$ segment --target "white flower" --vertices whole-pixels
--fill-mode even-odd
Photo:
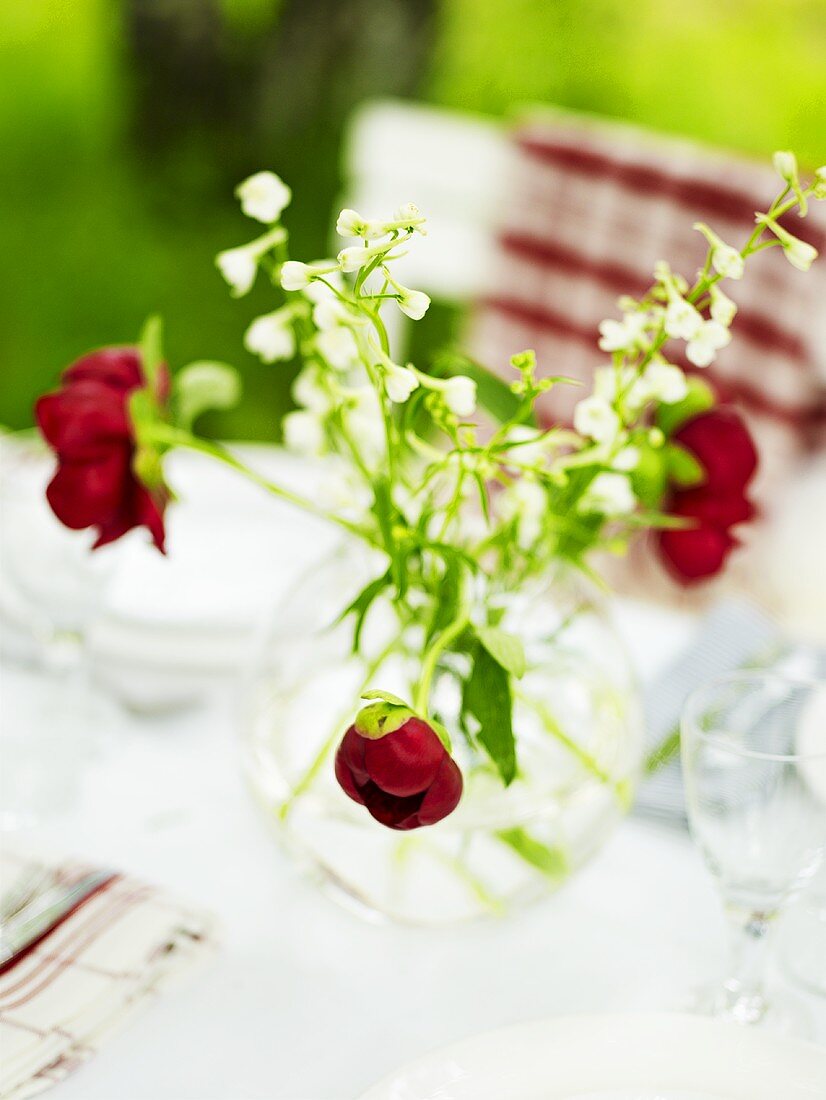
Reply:
[[[726,327],[730,326],[733,321],[737,311],[737,305],[715,284],[710,287],[711,302],[710,311],[712,320]]]
[[[398,305],[401,311],[413,320],[420,320],[426,313],[431,303],[431,299],[426,293],[394,284],[398,294]]]
[[[608,401],[595,394],[580,401],[577,405],[574,412],[574,427],[579,434],[593,439],[598,442],[610,442],[616,437],[620,429],[620,422],[619,417]]]
[[[775,169],[778,173],[787,183],[792,184],[797,180],[798,174],[798,167],[795,154],[791,151],[776,151],[773,156],[773,162]]]
[[[285,262],[282,266],[280,274],[280,282],[283,289],[289,291],[295,291],[307,289],[314,280],[320,276],[325,276],[336,269],[336,264],[331,261],[318,261],[311,264],[291,260]]]
[[[711,261],[716,271],[723,277],[738,280],[743,277],[745,262],[738,250],[727,244],[712,230],[705,223],[697,222],[692,226],[696,230],[701,232],[711,246]]]
[[[629,479],[625,474],[617,472],[601,472],[592,481],[579,503],[579,510],[584,512],[599,513],[609,517],[627,514],[634,510],[637,502]]]
[[[599,342],[600,349],[609,352],[628,349],[634,347],[644,338],[646,330],[650,322],[648,314],[640,312],[625,313],[622,322],[611,319],[605,320],[600,323],[599,328],[601,335]]]
[[[460,418],[466,418],[472,416],[476,407],[476,394],[477,386],[476,382],[465,376],[455,376],[447,380],[442,388],[442,395],[445,403],[450,411]]]
[[[765,214],[756,215],[756,221],[763,224],[772,231],[783,246],[785,256],[794,267],[802,271],[808,271],[818,254],[817,250],[812,246],[796,237],[779,225],[775,219]]]
[[[631,366],[625,366],[618,369],[614,367],[602,367],[596,369],[594,379],[594,395],[611,404],[621,398],[624,407],[631,411],[640,409],[650,397],[647,387],[635,368]]]
[[[358,356],[358,351],[352,331],[342,325],[321,330],[316,337],[316,346],[330,366],[338,370],[346,370],[353,365]],[[316,305],[316,309],[322,308]]]
[[[654,399],[669,405],[680,401],[688,394],[688,387],[684,372],[677,366],[669,363],[658,356],[650,362],[641,380],[649,399]]]
[[[826,165],[818,168],[815,173],[812,186],[812,196],[817,199],[821,200],[826,199]]]
[[[743,257],[738,250],[726,244],[721,243],[712,249],[712,263],[715,269],[721,276],[735,280],[742,279],[744,272],[745,262]]]
[[[349,431],[355,440],[362,454],[369,460],[375,460],[384,454],[386,445],[385,426],[378,394],[372,385],[366,385],[350,391],[350,400],[345,408],[344,413]]]
[[[313,412],[320,415],[329,412],[334,402],[327,390],[321,383],[321,376],[317,367],[310,366],[302,370],[296,377],[293,383],[291,392],[296,403]]]
[[[665,316],[665,330],[668,336],[678,339],[692,340],[700,330],[704,322],[702,316],[694,306],[677,294],[672,294],[667,306]]]
[[[616,454],[611,463],[613,469],[623,472],[628,472],[636,468],[640,460],[641,454],[640,450],[635,446],[629,445],[624,447]]]
[[[233,296],[238,297],[242,296],[249,292],[255,280],[258,266],[258,250],[251,245],[246,245],[222,251],[216,256],[216,263],[223,277],[230,286]]]
[[[394,223],[391,223],[393,228],[413,229],[423,235],[427,235],[424,226],[426,220],[416,205],[412,203],[406,203],[399,207],[394,214]]]
[[[614,401],[620,388],[623,388],[622,381],[624,375],[628,374],[630,368],[625,367],[618,371],[615,367],[597,367],[594,373],[593,394],[610,403]]]
[[[522,476],[512,484],[501,494],[498,505],[498,512],[504,521],[517,520],[517,539],[521,549],[528,549],[537,539],[541,533],[543,520],[548,506],[546,492],[539,483],[528,477]]]
[[[786,257],[793,266],[799,270],[807,272],[818,255],[817,250],[811,245],[797,238],[792,237],[790,241],[784,245],[784,253]]]
[[[272,171],[261,171],[249,177],[237,187],[235,193],[239,200],[244,214],[261,222],[270,224],[278,221],[283,211],[290,202],[292,197],[291,189]]]
[[[348,324],[353,320],[353,316],[339,300],[330,295],[315,303],[313,310],[313,321],[317,329],[325,330]],[[324,284],[315,283],[310,285],[324,287]]]
[[[411,369],[389,362],[384,367],[385,386],[388,398],[395,403],[404,403],[419,384],[417,377]]]
[[[287,307],[256,318],[248,328],[244,336],[244,346],[252,353],[257,355],[265,362],[270,363],[279,360],[289,360],[295,355],[296,343],[292,323],[292,310]]]
[[[351,273],[356,271],[370,263],[376,258],[386,252],[390,246],[388,242],[381,242],[378,244],[370,246],[355,245],[344,248],[339,252],[337,257],[338,265],[343,272]]]
[[[337,219],[336,228],[337,234],[346,238],[361,237],[367,240],[376,239],[386,234],[383,224],[373,220],[365,218],[354,210],[347,208],[341,211]]]
[[[317,455],[323,453],[325,442],[325,435],[323,427],[319,419],[315,413],[305,410],[289,412],[283,419],[282,424],[284,441],[287,448],[297,453],[305,455]]]
[[[725,347],[731,341],[731,334],[729,330],[718,322],[712,320],[704,323],[699,331],[692,340],[688,342],[686,349],[686,356],[692,364],[698,367],[706,367],[714,361],[717,351]]]

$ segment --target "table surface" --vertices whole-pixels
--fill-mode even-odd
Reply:
[[[247,792],[239,771],[237,700],[230,690],[220,690],[205,707],[152,718],[122,715],[82,772],[82,785],[62,813],[38,825],[32,841],[118,867],[170,888],[188,900],[215,911],[223,923],[223,947],[215,962],[185,987],[168,994],[106,1043],[97,1057],[53,1091],[57,1100],[349,1100],[400,1064],[433,1048],[483,1030],[559,1013],[678,1009],[696,983],[720,976],[725,961],[725,931],[719,900],[698,854],[684,833],[628,818],[592,862],[554,896],[504,919],[436,931],[366,923],[334,903],[280,849],[273,828]],[[645,679],[672,658],[691,635],[690,618],[636,604],[617,603],[617,619]],[[8,664],[2,672],[6,708],[31,699],[40,688],[37,674]],[[809,997],[821,1039],[826,1041],[826,1000]]]

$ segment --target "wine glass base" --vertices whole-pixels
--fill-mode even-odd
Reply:
[[[772,993],[770,998],[756,996],[738,995],[725,986],[717,984],[704,987],[694,991],[683,1006],[684,1010],[691,1013],[713,1017],[736,1026],[764,1029],[773,1032],[810,1040],[815,1034],[814,1020],[807,1006],[793,996],[786,993]]]

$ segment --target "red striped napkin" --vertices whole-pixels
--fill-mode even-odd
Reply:
[[[172,899],[163,891],[125,875],[116,875],[68,916],[53,931],[0,976],[0,1099],[25,1100],[61,1080],[94,1054],[108,1034],[122,1024],[129,1015],[151,1001],[212,956],[216,944],[214,920]],[[27,862],[5,849],[0,856],[0,882],[5,895]],[[55,865],[55,872],[69,878],[78,865]]]

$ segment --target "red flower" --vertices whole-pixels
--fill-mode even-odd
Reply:
[[[40,431],[57,456],[57,470],[47,489],[48,502],[58,519],[72,530],[95,526],[99,532],[95,547],[114,541],[136,526],[147,527],[158,550],[164,551],[163,514],[168,493],[161,487],[151,492],[134,473],[135,438],[127,407],[128,394],[146,385],[139,355],[134,347],[105,348],[82,357],[63,372],[61,389],[41,397],[36,403],[35,414]],[[157,401],[164,401],[168,390],[168,374],[164,368],[159,373]]]
[[[674,433],[673,440],[693,454],[705,471],[705,478],[702,484],[703,488],[712,493],[741,494],[757,469],[758,455],[752,438],[741,416],[732,407],[718,406],[688,420]]]
[[[697,486],[673,491],[663,507],[669,513],[692,521],[691,525],[680,529],[663,529],[658,536],[658,547],[667,567],[677,580],[686,585],[694,584],[719,573],[738,541],[731,533],[731,528],[754,518],[755,510],[745,491],[757,468],[758,457],[751,435],[739,414],[729,407],[717,407],[688,420],[674,433],[673,440],[692,454],[703,468],[704,478]]]
[[[459,802],[463,787],[461,772],[432,727],[405,708],[375,704],[364,709],[344,736],[336,755],[335,770],[337,781],[351,799],[363,805],[378,822],[392,829],[407,830],[434,824],[451,813]],[[391,719],[375,720],[376,715],[389,713]]]

